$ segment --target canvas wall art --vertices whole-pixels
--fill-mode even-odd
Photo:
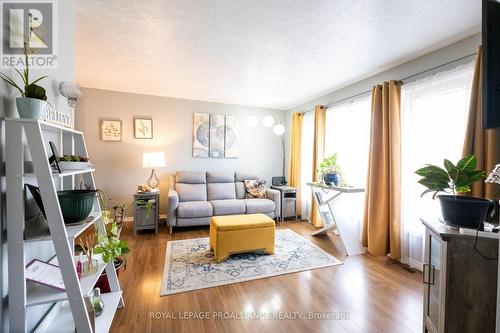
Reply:
[[[121,141],[122,137],[122,125],[121,120],[105,119],[101,120],[101,140],[104,141]]]
[[[210,136],[209,149],[210,157],[215,158],[224,158],[224,149],[225,127],[225,122],[224,115],[210,114]]]
[[[193,120],[193,142],[192,151],[193,157],[200,158],[239,158],[239,140],[238,117],[234,116],[227,116],[215,114],[199,113],[194,113]]]
[[[134,138],[139,139],[153,139],[153,122],[152,118],[146,117],[135,117],[134,120]]]
[[[193,124],[193,157],[201,158],[205,158],[209,157],[209,114],[203,113],[194,113]]]

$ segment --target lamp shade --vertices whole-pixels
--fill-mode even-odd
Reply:
[[[285,131],[285,129],[284,125],[280,124],[276,124],[273,128],[273,131],[275,135],[283,135]]]
[[[152,152],[148,153],[143,153],[143,168],[147,168],[164,167],[166,166],[165,156],[163,152]]]

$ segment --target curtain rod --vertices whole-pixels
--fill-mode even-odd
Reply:
[[[425,70],[414,74],[397,81],[401,81],[403,85],[413,81],[412,79],[419,77],[422,75],[453,64],[458,63],[464,62],[470,58],[474,58],[476,55],[476,53],[473,53],[437,66]],[[372,92],[372,89],[341,99],[331,102],[325,105],[327,109],[333,106],[337,105],[346,101],[354,99]],[[314,112],[314,108],[311,108],[301,112],[302,114],[306,114]]]

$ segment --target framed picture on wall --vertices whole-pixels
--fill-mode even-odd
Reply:
[[[148,117],[135,117],[134,120],[134,138],[139,139],[153,139],[153,123],[152,118]]]
[[[101,140],[104,141],[113,141],[117,142],[122,140],[122,124],[121,120],[111,119],[102,119],[101,122]]]

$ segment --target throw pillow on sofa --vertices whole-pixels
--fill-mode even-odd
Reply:
[[[246,198],[266,198],[266,194],[265,181],[261,180],[245,180]]]

